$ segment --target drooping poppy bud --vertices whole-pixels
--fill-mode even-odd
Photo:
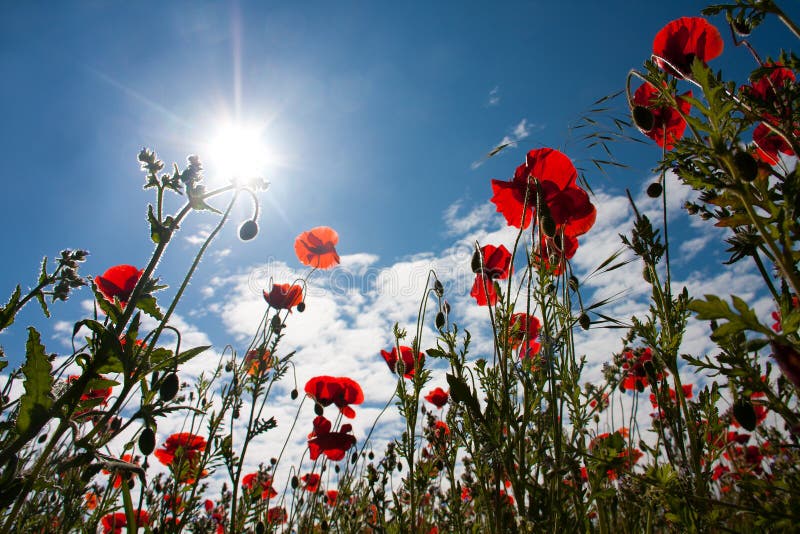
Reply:
[[[657,181],[652,183],[648,186],[646,191],[647,195],[651,198],[656,198],[660,197],[663,191],[663,185]]]
[[[653,112],[645,106],[637,105],[632,108],[632,117],[635,124],[640,130],[646,133],[652,130],[655,124],[655,118]]]
[[[155,432],[149,427],[145,427],[142,431],[139,437],[138,442],[138,446],[140,451],[144,456],[148,456],[154,451],[156,443],[155,442]]]
[[[748,399],[741,398],[733,405],[733,415],[737,422],[745,429],[752,432],[756,426],[756,416],[754,408],[752,404]]]
[[[746,182],[751,182],[758,176],[758,164],[754,157],[749,152],[739,151],[734,156],[734,164],[739,178]]]
[[[243,241],[247,241],[251,240],[257,236],[258,232],[258,226],[255,220],[248,220],[243,223],[239,228],[239,238]]]
[[[167,402],[172,400],[176,395],[179,389],[179,380],[176,373],[171,373],[166,376],[159,389],[159,393],[161,400]]]

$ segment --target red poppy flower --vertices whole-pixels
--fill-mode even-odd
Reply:
[[[338,491],[336,490],[328,490],[326,493],[326,499],[327,505],[332,507],[335,506],[336,502],[338,498]]]
[[[301,480],[303,483],[303,488],[307,491],[312,493],[316,493],[319,489],[321,478],[319,474],[313,473],[302,475]]]
[[[113,479],[112,483],[114,488],[119,488],[122,483],[122,474],[116,473]],[[122,461],[126,462],[131,463],[133,458],[131,454],[124,454],[121,459]],[[106,469],[102,469],[102,474],[112,474],[112,472]]]
[[[686,385],[682,385],[682,389],[684,393],[684,397],[687,399],[691,399],[693,396],[693,384],[688,384]],[[658,401],[656,396],[653,392],[650,395],[650,401],[653,408],[658,408]],[[669,388],[669,396],[671,401],[675,402],[677,399],[676,392],[673,388]]]
[[[272,477],[258,472],[246,474],[242,479],[241,485],[245,489],[254,492],[261,490],[261,499],[265,500],[273,498],[279,495],[272,485]]]
[[[702,17],[683,17],[669,23],[656,34],[653,44],[653,55],[658,66],[672,75],[683,78],[690,73],[693,60],[697,58],[704,63],[719,56],[723,50],[724,44],[718,29]],[[667,62],[675,68],[670,67]]]
[[[120,512],[106,514],[101,520],[104,534],[121,534],[124,528],[128,528],[126,514],[122,512]],[[145,526],[149,524],[150,519],[148,513],[144,511],[139,510],[134,512],[137,526]]]
[[[338,243],[338,234],[331,228],[322,226],[303,233],[298,236],[295,241],[295,252],[300,262],[304,265],[316,268],[325,269],[332,267],[340,263],[340,259],[334,246]]]
[[[268,510],[267,515],[267,521],[272,524],[283,523],[287,521],[288,517],[285,508],[281,507],[273,507]]]
[[[494,306],[497,302],[498,296],[494,281],[486,275],[478,274],[475,279],[470,294],[476,301],[477,305],[482,306],[490,305]]]
[[[764,162],[770,165],[776,165],[780,162],[779,153],[791,156],[795,153],[783,137],[771,130],[768,125],[762,122],[755,129],[753,133],[753,140],[756,146],[756,155]]]
[[[303,299],[303,290],[300,285],[280,284],[274,284],[268,294],[266,290],[263,290],[263,296],[266,302],[272,307],[276,309],[286,309],[291,310],[291,308],[301,303]]]
[[[89,390],[80,396],[80,402],[87,402],[94,401],[91,408],[81,409],[76,410],[74,415],[77,417],[84,415],[91,411],[93,407],[100,405],[105,406],[112,393],[112,387],[102,388]],[[68,384],[80,379],[80,375],[70,375],[67,379]],[[98,376],[99,379],[106,379],[102,376]]]
[[[118,265],[110,268],[102,275],[95,277],[95,282],[102,295],[109,301],[113,303],[115,298],[119,299],[120,304],[124,307],[143,272],[135,267],[130,265]]]
[[[491,245],[486,245],[480,249],[480,253],[481,261],[476,274],[482,274],[492,279],[504,279],[509,276],[511,269],[511,254],[502,244],[498,247]]]
[[[649,347],[644,349],[632,350],[625,351],[622,355],[622,361],[621,366],[623,370],[623,376],[621,388],[623,391],[628,390],[632,391],[636,390],[640,392],[644,391],[644,388],[649,385],[649,380],[646,365],[653,365],[652,351]],[[664,370],[662,371],[654,371],[656,379],[660,380],[668,372]]]
[[[413,378],[415,371],[415,364],[412,347],[400,346],[400,357],[402,360],[404,372],[403,377],[406,378]],[[397,373],[397,367],[398,359],[397,348],[393,347],[390,353],[381,349],[381,353],[391,371]],[[417,361],[419,361],[419,365],[422,366],[424,362],[424,354],[420,352],[417,356]]]
[[[429,392],[424,398],[438,408],[442,408],[448,401],[449,395],[448,391],[443,390],[441,387],[437,387]]]
[[[437,438],[443,438],[450,435],[450,430],[448,425],[444,421],[438,420],[434,423],[434,436]]]
[[[250,376],[262,375],[271,369],[271,352],[266,349],[262,351],[256,350],[247,351],[244,361],[244,366]]]
[[[647,108],[653,115],[653,127],[648,131],[640,130],[645,135],[653,140],[660,146],[670,150],[674,147],[674,143],[684,135],[686,122],[682,115],[688,115],[691,110],[691,103],[682,97],[692,97],[693,92],[689,91],[676,98],[680,111],[673,107],[658,104],[659,91],[651,84],[646,82],[636,90],[633,99],[635,105]]]
[[[530,150],[526,157],[526,163],[518,167],[511,181],[492,180],[493,196],[491,200],[497,207],[497,211],[503,214],[508,224],[517,228],[527,228],[534,214],[536,203],[536,186],[534,180],[538,180],[542,195],[541,201],[546,203],[554,222],[565,234],[575,236],[584,234],[593,225],[596,218],[596,211],[585,192],[576,185],[577,173],[569,158],[561,152],[548,148]]]
[[[520,354],[520,358],[532,357],[539,353],[542,345],[536,341],[539,335],[541,324],[537,317],[523,313],[515,313],[510,317],[509,324],[509,336],[508,341],[513,351],[521,347]]]
[[[547,270],[552,270],[553,275],[559,275],[563,272],[565,265],[565,261],[571,259],[575,254],[579,245],[577,238],[567,235],[557,235],[553,238],[545,237],[540,240],[540,245],[538,257],[541,267]]]
[[[351,419],[355,417],[355,411],[348,405],[352,404],[356,405],[361,404],[364,400],[363,392],[359,384],[350,378],[344,377],[319,376],[311,379],[305,384],[305,392],[310,396],[319,404],[324,407],[335,404],[344,416]]]
[[[322,454],[332,461],[338,461],[343,459],[346,453],[356,442],[356,438],[351,434],[352,426],[348,424],[341,425],[339,432],[330,432],[331,422],[319,415],[314,421],[314,430],[309,436],[308,442],[310,459],[314,461]]]
[[[752,98],[760,101],[759,103],[769,106],[774,106],[777,102],[782,104],[786,102],[780,102],[787,93],[786,88],[796,80],[794,72],[790,69],[784,67],[778,63],[764,65],[772,69],[767,73],[751,83],[751,85],[742,87],[742,91],[746,93]]]
[[[180,482],[191,483],[195,481],[197,463],[200,459],[201,454],[205,449],[207,444],[205,438],[189,433],[177,433],[168,437],[162,448],[156,449],[154,453],[157,459],[164,465],[175,467],[189,465],[187,470],[182,469],[181,478]]]
[[[99,500],[99,496],[95,491],[91,491],[87,493],[84,496],[86,508],[89,510],[96,510]]]

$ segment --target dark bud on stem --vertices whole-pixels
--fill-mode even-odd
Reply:
[[[556,225],[554,219],[549,215],[543,215],[540,219],[539,223],[543,233],[549,237],[553,237],[556,232]]]
[[[444,300],[443,307],[442,306],[444,313],[449,314],[451,309],[451,308],[448,302]]]
[[[291,486],[293,489],[297,489],[299,485],[299,481],[297,477],[295,476],[294,475],[291,479]]]
[[[741,397],[733,406],[733,415],[737,422],[745,429],[752,432],[756,426],[756,415],[752,403]]]
[[[297,399],[298,395],[298,393],[297,389],[293,389],[290,394],[291,399],[293,400]]]
[[[657,198],[661,195],[663,191],[663,187],[660,182],[653,182],[648,186],[646,191],[647,195],[651,198]]]
[[[253,239],[258,233],[258,226],[255,220],[248,220],[243,223],[239,228],[239,238],[243,241],[248,241]]]
[[[577,291],[579,287],[579,282],[577,278],[573,275],[572,274],[569,278],[569,286],[572,291]]]
[[[588,330],[590,327],[591,321],[589,317],[586,313],[582,313],[579,317],[578,321],[580,325],[583,330]]]
[[[731,21],[731,26],[736,33],[741,37],[746,37],[750,35],[752,28],[750,24],[747,20],[742,17],[738,17]]]
[[[632,117],[634,122],[639,129],[645,133],[650,131],[654,128],[655,120],[653,113],[646,107],[637,105],[632,108]]]
[[[374,458],[374,454],[371,450],[368,455],[368,458],[371,460],[375,459]]]
[[[255,529],[255,533],[258,534],[264,534],[266,529],[264,523],[260,520],[256,525]]]
[[[297,304],[296,308],[298,312],[303,313],[306,308],[305,302],[299,302],[301,303]]]
[[[141,453],[145,456],[147,456],[151,454],[155,448],[155,432],[149,427],[145,427],[142,431],[139,437],[138,442],[138,446]]]
[[[442,283],[437,279],[434,283],[434,291],[438,297],[442,297],[444,294],[444,288]]]
[[[162,401],[167,402],[175,398],[179,389],[179,380],[177,374],[173,372],[166,376],[159,389],[159,394]]]
[[[472,257],[471,262],[471,268],[472,272],[477,274],[481,272],[481,268],[482,264],[480,251],[476,249]]]
[[[279,331],[282,327],[282,323],[280,318],[278,314],[275,314],[271,320],[271,325],[273,330],[275,331]]]
[[[751,182],[758,176],[758,164],[754,157],[750,153],[742,151],[743,152],[737,152],[734,157],[734,163],[739,178],[746,182]]]
[[[315,414],[318,416],[322,416],[323,414],[323,407],[319,404],[315,404],[314,409]]]
[[[357,462],[358,458],[358,454],[354,453],[351,458],[351,464],[355,464]]]
[[[334,469],[335,473],[339,473],[340,472],[340,468],[338,464],[334,466]]]
[[[445,325],[445,317],[444,315],[441,311],[437,313],[435,320],[435,324],[437,329],[442,329]]]

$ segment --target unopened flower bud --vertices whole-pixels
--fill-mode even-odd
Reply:
[[[314,411],[317,416],[322,416],[323,414],[323,407],[319,404],[318,403],[314,405]]]
[[[173,372],[166,376],[159,389],[159,394],[162,401],[167,402],[173,400],[179,389],[179,380],[177,374]]]
[[[145,427],[142,431],[139,437],[138,442],[138,446],[141,453],[145,456],[147,456],[151,454],[155,448],[155,432],[149,427]]]
[[[471,269],[473,273],[480,273],[482,270],[482,266],[481,255],[480,250],[476,249],[472,257],[471,262]]]
[[[646,133],[651,131],[655,124],[655,118],[651,110],[646,107],[637,105],[632,108],[632,117],[635,124],[641,131]]]
[[[758,164],[754,157],[749,152],[741,151],[734,154],[734,162],[738,177],[745,182],[751,182],[758,176]]]
[[[737,17],[731,21],[731,26],[738,35],[742,37],[746,37],[750,35],[752,28],[750,24],[747,20],[742,17]]]
[[[556,225],[554,219],[549,215],[543,215],[540,219],[539,223],[543,233],[549,237],[553,237],[556,232]]]
[[[442,297],[444,293],[444,288],[442,283],[437,279],[434,283],[434,292],[438,295],[436,296]]]
[[[663,185],[657,181],[652,183],[648,186],[646,191],[647,195],[651,198],[657,198],[662,195],[663,189]]]
[[[299,485],[299,481],[297,477],[295,476],[294,475],[291,479],[291,487],[296,490]]]
[[[756,414],[753,405],[748,399],[741,398],[733,405],[733,415],[736,420],[744,429],[752,432],[756,426]]]
[[[297,311],[301,313],[306,309],[306,305],[304,301],[301,301],[296,307]]]
[[[293,400],[297,399],[298,395],[298,393],[297,389],[293,389],[290,394],[291,399]]]
[[[578,321],[580,325],[583,330],[588,330],[590,327],[591,321],[589,317],[586,313],[582,313],[579,317]]]
[[[253,239],[258,233],[258,226],[255,220],[248,220],[243,223],[239,228],[239,238],[243,241],[248,241]]]
[[[442,329],[445,325],[445,317],[443,313],[441,312],[437,312],[435,320],[435,324],[437,329]]]

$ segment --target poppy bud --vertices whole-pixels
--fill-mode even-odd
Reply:
[[[293,400],[297,399],[298,395],[298,393],[297,389],[293,389],[290,394],[291,399]]]
[[[114,417],[111,421],[110,426],[113,432],[114,431],[118,431],[121,427],[121,419],[117,417]]]
[[[442,312],[438,312],[435,319],[436,328],[438,329],[442,329],[445,325],[445,317],[443,313]]]
[[[314,407],[314,411],[317,416],[322,416],[323,414],[323,407],[319,404],[315,404]]]
[[[648,186],[646,191],[647,195],[651,198],[657,198],[662,195],[663,189],[663,185],[657,181],[652,183]]]
[[[239,238],[243,241],[248,241],[253,239],[257,235],[258,231],[258,226],[255,220],[248,220],[243,223],[239,228]]]
[[[235,408],[233,411],[232,415],[233,419],[238,419],[240,416],[240,410],[239,408]]]
[[[166,376],[159,389],[159,394],[162,401],[167,402],[174,399],[179,389],[179,380],[177,374],[173,372]]]
[[[233,368],[233,366],[231,362],[230,361],[226,363],[225,367],[225,371],[227,372],[231,372]]]
[[[271,465],[275,465],[277,463],[277,459],[273,457],[271,458],[270,459],[270,463]]]
[[[434,283],[434,292],[438,295],[436,296],[442,297],[444,293],[444,288],[441,282],[437,279]]]
[[[651,110],[643,106],[638,105],[633,107],[632,112],[632,118],[637,127],[643,132],[648,132],[652,130],[655,124],[655,118]]]
[[[351,464],[355,464],[357,462],[358,458],[358,454],[354,453],[351,458]],[[338,468],[338,465],[337,466]]]
[[[448,302],[446,301],[445,300],[442,307],[444,312],[444,313],[449,315],[451,308]]]
[[[583,330],[588,330],[590,327],[591,321],[589,317],[586,313],[582,313],[579,317],[578,321],[580,325]]]
[[[264,522],[260,521],[256,524],[255,530],[256,534],[264,534],[265,532],[265,527]]]
[[[543,215],[540,219],[539,223],[543,233],[549,237],[553,237],[556,232],[556,225],[554,219],[549,215]]]
[[[640,393],[644,392],[644,384],[639,380],[637,380],[635,384],[636,386],[637,391]]]
[[[282,328],[282,323],[280,318],[277,313],[276,315],[274,315],[271,321],[271,325],[273,330],[278,331]]]
[[[299,485],[299,481],[297,477],[295,476],[294,475],[291,479],[291,487],[296,490]]]
[[[374,458],[374,454],[371,450],[368,454],[368,458],[371,460],[375,459]]]
[[[737,422],[745,429],[752,432],[756,426],[756,415],[752,403],[742,397],[733,405],[733,415]]]
[[[298,303],[296,307],[297,311],[301,313],[304,312],[304,311],[306,307],[305,302],[301,301],[302,302]]]
[[[482,264],[480,250],[476,249],[472,256],[471,263],[471,268],[472,272],[477,274],[482,271]]]
[[[576,291],[578,290],[579,286],[579,282],[577,278],[573,275],[572,274],[569,278],[569,286],[571,290]]]
[[[758,164],[754,157],[749,152],[739,151],[734,156],[734,162],[738,177],[745,182],[751,182],[757,177],[758,171]]]
[[[403,468],[403,466],[402,462],[398,462],[397,465],[398,472],[401,472]]]
[[[155,448],[155,432],[149,427],[145,427],[142,431],[139,437],[138,442],[138,446],[141,453],[145,456],[147,456],[151,454]]]
[[[742,17],[738,17],[731,21],[731,26],[738,35],[742,37],[746,37],[750,35],[752,28],[750,24],[747,20]]]

